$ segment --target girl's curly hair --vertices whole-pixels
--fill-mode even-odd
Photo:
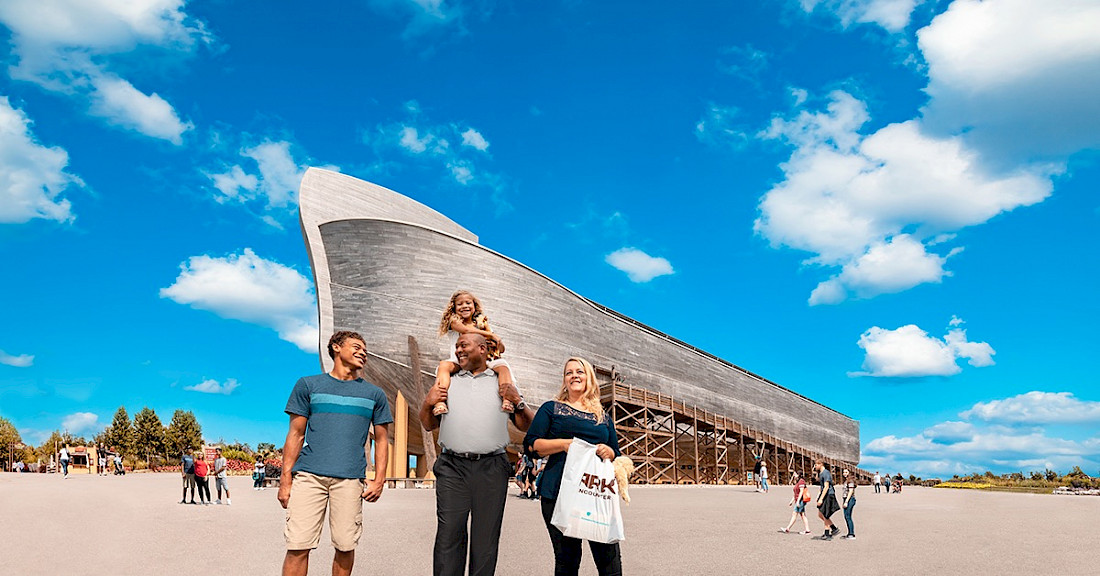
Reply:
[[[465,290],[458,290],[451,296],[447,306],[443,312],[439,326],[439,335],[444,337],[451,328],[452,322],[456,319],[461,320],[456,310],[456,302],[459,297],[463,295],[469,296],[472,300],[474,305],[473,319],[476,327],[483,330],[488,330],[488,318],[484,313],[479,299],[470,292]]]

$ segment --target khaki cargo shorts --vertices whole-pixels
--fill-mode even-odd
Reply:
[[[355,551],[362,532],[362,495],[365,488],[364,480],[334,478],[297,471],[293,477],[287,510],[284,534],[288,550],[304,550],[317,548],[327,507],[332,544],[338,551]]]

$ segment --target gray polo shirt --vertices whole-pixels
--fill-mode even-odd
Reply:
[[[447,400],[448,412],[441,416],[439,444],[444,448],[458,452],[484,454],[503,448],[509,443],[507,424],[510,414],[501,411],[498,377],[490,368],[476,375],[464,369],[452,377]]]

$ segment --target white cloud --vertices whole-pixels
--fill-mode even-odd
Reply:
[[[796,148],[784,167],[785,179],[765,195],[755,229],[774,244],[812,252],[809,263],[845,267],[857,261],[871,247],[889,242],[900,233],[925,245],[927,271],[913,280],[921,283],[943,279],[934,262],[947,257],[926,250],[939,242],[936,237],[987,221],[998,214],[1042,202],[1053,190],[1052,177],[1066,172],[1070,156],[1082,150],[1100,150],[1100,5],[1091,0],[955,0],[915,35],[928,75],[928,101],[916,119],[889,125],[866,137],[857,132],[868,119],[865,106],[846,94],[833,92],[827,113],[802,112],[790,120],[776,119],[759,137],[784,140]],[[895,32],[908,25],[908,14],[921,2],[870,0],[801,0],[804,10],[825,9],[836,13],[846,26],[854,22],[875,22]],[[839,302],[854,294],[892,291],[851,283],[843,271],[816,289],[815,303]]]
[[[842,271],[819,287],[811,299],[814,304],[837,303],[852,294],[863,297],[904,290],[922,283],[939,281],[949,273],[942,268],[949,256],[930,253],[926,248],[944,243],[958,229],[983,223],[1003,212],[1042,201],[1052,192],[1049,167],[1026,167],[1006,173],[991,173],[959,137],[934,138],[923,133],[919,121],[891,124],[866,137],[857,131],[869,120],[865,104],[843,91],[834,91],[824,112],[802,111],[790,120],[776,118],[758,136],[765,139],[779,139],[795,146],[790,159],[782,165],[785,179],[763,195],[754,229],[776,246],[785,246],[814,253],[807,263],[842,267]]]
[[[1030,0],[957,0],[918,33],[918,45],[928,65],[929,84],[926,89],[930,99],[922,114],[929,130],[941,133],[964,133],[966,141],[989,157],[1007,163],[1047,159],[1059,163],[1077,150],[1100,147],[1100,33],[1100,5],[1091,0],[1048,0],[1040,3]]]
[[[207,379],[200,383],[195,385],[185,387],[184,390],[194,391],[203,393],[214,394],[230,395],[235,389],[239,387],[239,383],[235,379],[229,378],[224,384],[212,379]]]
[[[491,161],[491,156],[479,153],[486,152],[490,144],[481,132],[472,127],[461,127],[457,124],[435,124],[427,121],[424,113],[416,101],[405,102],[404,109],[408,117],[405,121],[379,125],[371,132],[364,135],[364,141],[371,146],[380,160],[376,165],[386,168],[401,167],[407,163],[444,174],[446,178],[462,186],[487,188],[490,192],[489,202],[498,216],[508,212],[513,208],[507,199],[508,186],[505,177],[484,168],[486,162]],[[391,159],[395,150],[404,161],[399,164]]]
[[[419,137],[416,127],[404,126],[401,130],[401,135],[399,143],[401,147],[415,154],[423,153],[427,150],[427,146],[431,141],[431,136],[426,137],[422,141]]]
[[[954,474],[962,475],[989,470],[998,473],[1052,469],[1064,473],[1079,465],[1086,469],[1096,469],[1100,464],[1100,437],[1073,440],[1050,436],[1041,428],[1012,428],[999,426],[985,427],[968,422],[948,421],[930,427],[913,436],[901,436],[889,435],[873,439],[863,447],[860,467],[912,473],[922,476],[946,478]]]
[[[984,342],[968,342],[965,330],[958,328],[951,328],[942,340],[931,336],[916,325],[906,325],[894,330],[872,327],[861,335],[858,344],[866,352],[862,372],[851,372],[849,376],[903,377],[950,376],[962,371],[956,362],[962,358],[968,359],[970,365],[978,367],[993,365],[994,348]]]
[[[1010,398],[977,403],[970,409],[961,413],[961,417],[1013,424],[1096,424],[1100,423],[1100,402],[1078,400],[1072,393],[1064,392],[1056,393],[1033,391]]]
[[[99,428],[98,417],[96,414],[88,412],[77,412],[64,417],[62,421],[62,429],[67,431],[75,435],[79,435],[94,432]]]
[[[66,222],[74,219],[69,200],[61,197],[61,193],[71,186],[84,184],[77,177],[64,171],[69,162],[67,152],[59,147],[47,147],[40,144],[31,131],[31,122],[23,111],[12,107],[6,96],[0,96],[0,223],[22,223],[37,218]]]
[[[290,142],[282,141],[278,142],[266,141],[257,146],[243,150],[242,154],[256,162],[261,175],[260,182],[260,190],[266,197],[267,203],[270,207],[279,208],[297,204],[297,192],[307,167],[296,163],[289,152]]]
[[[923,431],[921,435],[936,443],[947,444],[953,444],[972,440],[975,434],[975,428],[970,422],[954,421],[949,421],[937,424]]]
[[[166,140],[178,145],[182,143],[182,134],[192,129],[192,124],[182,122],[171,105],[157,94],[147,95],[138,90],[128,81],[109,75],[103,75],[91,79],[96,91],[91,93],[91,114],[107,119],[118,126],[132,129],[145,135]]]
[[[250,198],[257,189],[259,182],[258,178],[254,175],[246,173],[239,165],[234,165],[228,172],[207,175],[214,183],[214,187],[222,193],[223,197],[216,198],[220,202],[232,200],[241,200]]]
[[[854,24],[876,24],[891,32],[901,32],[909,23],[911,14],[916,7],[927,0],[799,0],[802,9],[807,12],[812,12],[819,7],[835,14],[845,28]]]
[[[733,107],[725,107],[710,103],[702,118],[698,121],[695,127],[695,135],[702,142],[707,144],[739,148],[748,142],[749,136],[737,122],[739,110]]]
[[[408,20],[403,36],[406,40],[411,40],[437,30],[444,29],[449,26],[456,26],[461,32],[464,12],[460,3],[456,1],[438,0],[370,0],[370,4],[377,10]]]
[[[840,303],[852,293],[861,298],[869,298],[880,294],[901,292],[923,283],[939,283],[944,276],[950,275],[943,267],[948,258],[927,252],[924,245],[905,234],[900,234],[885,241],[871,245],[864,254],[844,265],[840,274],[820,284],[811,294],[809,301],[810,305]]]
[[[463,145],[472,147],[480,151],[486,151],[489,146],[489,142],[477,131],[471,128],[461,134]]]
[[[0,364],[21,368],[29,367],[33,365],[34,356],[32,355],[23,354],[16,356],[11,355],[0,349]]]
[[[617,269],[626,273],[632,282],[644,283],[660,276],[673,274],[674,270],[669,261],[664,258],[651,256],[638,249],[626,247],[609,254],[605,258],[606,262]]]
[[[760,75],[768,65],[769,55],[765,52],[755,48],[750,43],[743,46],[733,46],[722,49],[722,57],[717,66],[722,72],[739,77],[754,84],[758,84]]]
[[[220,258],[205,255],[192,257],[180,266],[181,272],[172,285],[160,290],[160,296],[196,309],[210,311],[224,318],[234,319],[275,329],[281,339],[293,343],[305,352],[316,352],[318,344],[317,312],[312,282],[294,269],[259,257],[247,247],[242,253]]]
[[[474,178],[472,166],[469,162],[462,161],[458,161],[453,163],[449,163],[447,166],[450,170],[452,175],[458,183],[465,185],[469,184]]]
[[[89,112],[114,124],[180,145],[182,134],[192,127],[181,120],[168,102],[156,94],[145,94],[111,70],[112,57],[150,47],[184,53],[211,39],[201,24],[183,12],[184,0],[137,0],[125,2],[114,0],[8,0],[0,4],[0,21],[11,30],[12,55],[17,62],[9,69],[13,78],[35,83],[48,90],[85,99],[89,105]]]
[[[266,139],[258,145],[241,148],[239,156],[249,160],[249,170],[240,164],[232,165],[220,172],[204,172],[219,193],[214,199],[221,203],[253,204],[263,213],[262,219],[276,228],[283,228],[276,216],[288,214],[296,207],[298,190],[302,178],[310,163],[308,159],[300,163],[294,159],[290,142],[284,140],[276,141]],[[325,165],[325,169],[340,170],[337,166]]]

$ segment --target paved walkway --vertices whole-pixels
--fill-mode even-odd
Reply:
[[[622,544],[625,574],[718,575],[747,573],[804,574],[825,570],[857,574],[1081,574],[1097,572],[1096,520],[1100,515],[1100,498],[975,492],[907,487],[902,495],[876,495],[861,487],[856,507],[857,539],[826,542],[775,531],[788,522],[790,489],[781,485],[765,495],[740,486],[632,487],[633,504],[623,509],[628,540]],[[274,490],[253,491],[249,477],[230,477],[233,506],[180,506],[180,478],[170,474],[131,474],[124,477],[71,476],[2,473],[0,479],[0,574],[40,575],[193,574],[207,567],[215,574],[277,574],[283,557],[283,513]],[[427,489],[390,490],[377,503],[364,505],[366,533],[358,549],[355,574],[430,574],[434,529],[434,491]],[[552,553],[536,502],[508,498],[498,575],[551,574]],[[311,574],[328,575],[333,551],[326,530],[321,546],[312,556]],[[587,551],[581,574],[595,574]],[[811,520],[811,529],[820,534],[821,523]],[[833,518],[843,527],[841,512]]]

